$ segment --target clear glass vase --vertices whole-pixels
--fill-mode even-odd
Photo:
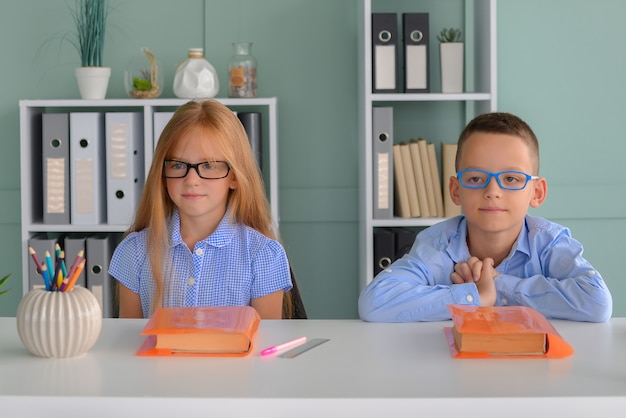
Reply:
[[[233,48],[233,55],[230,57],[228,65],[229,71],[229,97],[236,98],[249,98],[257,96],[257,64],[256,60],[251,54],[252,42],[237,42],[232,44]]]
[[[202,48],[189,48],[188,57],[177,69],[174,80],[173,90],[175,95],[180,98],[192,99],[211,98],[216,96],[219,91],[219,82],[216,70],[204,57]]]
[[[125,72],[124,79],[125,89],[129,97],[134,98],[154,98],[159,97],[162,91],[162,77],[158,70],[157,62],[155,56],[146,48],[141,48],[141,54],[131,60]]]

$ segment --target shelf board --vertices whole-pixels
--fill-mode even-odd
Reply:
[[[102,232],[123,232],[127,230],[129,226],[125,225],[111,225],[107,224],[89,225],[74,225],[38,224],[32,224],[27,227],[28,232],[36,233],[37,232],[70,233],[91,232],[95,233]]]
[[[97,100],[75,99],[64,99],[20,100],[20,105],[24,107],[122,107],[134,107],[153,106],[178,107],[192,100],[193,99],[167,98],[145,99],[124,99],[107,99]],[[267,105],[276,105],[276,97],[261,98],[221,98],[217,97],[213,99],[227,106],[244,106]]]
[[[486,101],[491,100],[491,93],[376,93],[371,95],[371,102],[399,102],[434,101]]]
[[[431,226],[443,221],[448,218],[436,217],[430,217],[428,218],[404,218],[382,219],[372,219],[372,227],[420,227]]]

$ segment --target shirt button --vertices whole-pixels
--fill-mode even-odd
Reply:
[[[387,268],[383,271],[387,273],[392,273],[393,270],[389,268]]]
[[[187,282],[189,286],[193,286],[195,282],[195,279],[193,277],[189,277]]]
[[[468,295],[467,294],[466,299],[469,302],[473,302],[474,300],[473,296],[472,295]]]
[[[203,250],[199,248],[195,250],[195,254],[198,256],[202,256],[203,254]]]
[[[587,273],[590,275],[596,275],[597,273],[597,272],[593,270],[589,270]]]
[[[508,304],[508,300],[506,298],[502,298],[501,301],[502,304],[504,305]]]

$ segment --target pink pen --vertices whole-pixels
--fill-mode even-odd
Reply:
[[[266,348],[261,351],[259,355],[264,356],[269,355],[285,349],[292,348],[306,342],[307,337],[301,337],[294,340],[277,345]]]

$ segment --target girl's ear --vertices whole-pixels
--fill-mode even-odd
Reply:
[[[232,190],[236,189],[238,187],[238,183],[236,178],[233,173],[229,184],[229,188]]]
[[[547,196],[547,182],[545,178],[541,177],[541,178],[534,180],[534,185],[529,203],[530,207],[535,208],[539,207],[545,200]]]

